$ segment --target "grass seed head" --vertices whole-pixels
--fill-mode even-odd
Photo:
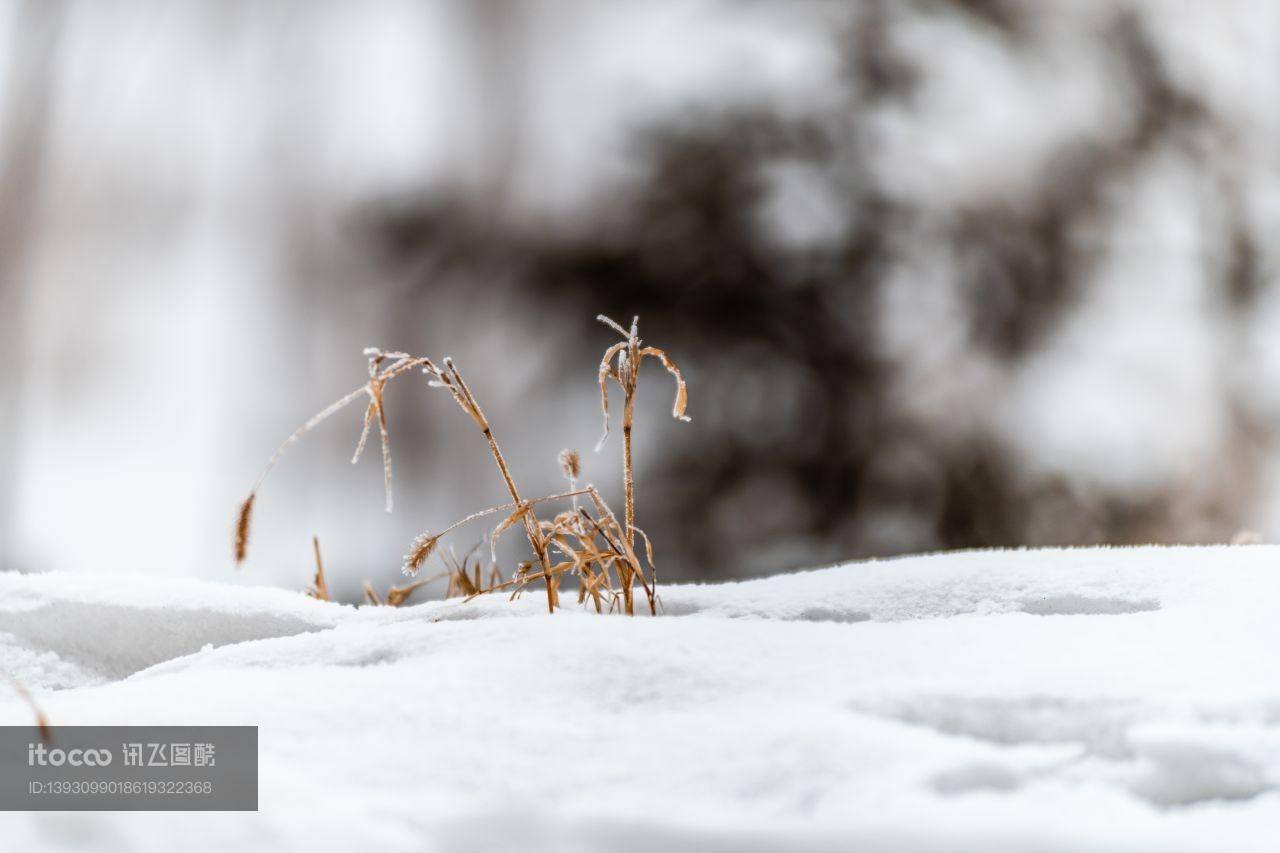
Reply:
[[[241,505],[239,510],[234,541],[234,553],[236,565],[241,565],[246,558],[249,539],[252,514],[256,493],[250,493]]]
[[[575,481],[579,478],[581,470],[581,460],[578,451],[570,449],[565,449],[559,454],[558,459],[561,468],[565,476],[571,481]]]
[[[423,533],[412,542],[409,552],[406,556],[402,570],[408,577],[416,574],[434,551],[439,540],[439,535],[432,535],[428,533]]]

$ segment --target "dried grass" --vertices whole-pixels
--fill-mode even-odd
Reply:
[[[371,425],[376,419],[380,429],[384,472],[385,506],[389,513],[393,507],[391,455],[383,401],[385,389],[390,380],[419,366],[421,361],[403,353],[392,353],[369,348],[364,353],[368,360],[369,381],[340,398],[315,415],[285,439],[268,460],[240,508],[235,535],[235,555],[237,566],[246,559],[250,536],[251,516],[257,494],[266,479],[288,448],[321,423],[363,395],[370,399],[364,422],[364,427],[351,461],[357,463],[365,445]],[[388,367],[382,367],[388,361],[392,361]]]
[[[601,445],[609,433],[608,379],[616,381],[623,390],[625,521],[621,523],[594,486],[577,487],[582,468],[578,452],[566,449],[558,456],[560,467],[569,482],[569,491],[530,499],[522,497],[488,419],[451,357],[438,364],[427,358],[373,349],[367,350],[369,381],[321,411],[286,439],[268,461],[239,511],[234,550],[237,563],[243,562],[247,551],[251,513],[260,487],[286,449],[315,426],[364,394],[368,399],[363,428],[352,462],[358,461],[376,422],[382,442],[386,508],[392,509],[391,455],[383,398],[389,380],[415,369],[429,376],[431,386],[445,389],[481,432],[511,501],[472,513],[436,533],[425,532],[411,542],[402,567],[406,575],[415,576],[438,550],[440,540],[463,525],[505,512],[488,537],[492,559],[496,563],[496,543],[506,531],[521,526],[534,557],[519,564],[510,579],[504,580],[500,571],[491,567],[486,580],[478,558],[472,566],[470,555],[460,560],[450,551],[442,552],[446,572],[402,587],[392,587],[384,599],[365,583],[366,601],[398,607],[415,590],[437,578],[449,577],[446,597],[463,596],[467,598],[507,589],[514,598],[536,581],[544,584],[549,613],[559,605],[559,586],[566,575],[578,578],[578,603],[590,601],[598,612],[635,613],[634,586],[641,586],[651,614],[659,611],[652,543],[635,524],[631,437],[640,364],[647,358],[657,359],[677,382],[673,416],[686,422],[687,388],[682,374],[663,350],[643,345],[637,333],[638,317],[627,330],[603,315],[598,318],[625,338],[607,350],[598,370],[605,430]],[[538,509],[545,504],[570,500],[570,507],[549,519],[538,519]],[[317,575],[311,594],[328,599],[316,541]],[[645,540],[644,564],[634,548],[637,532]],[[589,496],[589,506],[579,505],[580,496]]]
[[[313,535],[313,544],[316,570],[313,580],[312,587],[308,589],[307,594],[319,600],[331,601],[325,578],[318,537]]]
[[[626,534],[628,542],[634,546],[634,497],[632,447],[632,430],[634,419],[634,408],[641,364],[646,357],[657,358],[675,379],[677,387],[672,416],[685,422],[691,420],[685,413],[687,405],[687,387],[682,374],[674,363],[662,349],[643,346],[638,334],[638,316],[634,318],[629,329],[625,329],[616,322],[604,315],[598,315],[596,319],[623,335],[624,340],[609,347],[602,358],[598,370],[604,431],[595,449],[599,452],[608,436],[610,427],[608,392],[608,380],[613,379],[622,389],[624,396],[623,419],[623,450]]]
[[[404,604],[413,592],[439,579],[448,578],[449,582],[445,593],[446,598],[464,596],[469,598],[501,587],[503,581],[501,573],[495,566],[488,571],[487,588],[484,584],[485,573],[478,558],[472,566],[470,552],[460,560],[451,550],[441,554],[447,570],[402,586],[391,586],[385,597],[379,596],[367,580],[363,586],[366,603],[374,605],[395,607]]]
[[[386,600],[387,606],[397,607],[404,603],[414,591],[430,582],[433,578],[428,578],[403,586],[393,586],[389,588]]]
[[[479,545],[460,559],[453,551],[441,555],[446,567],[446,575],[450,580],[444,597],[449,598],[462,596],[468,599],[503,588],[504,581],[501,572],[496,566],[492,566],[485,572],[479,557],[474,555]]]

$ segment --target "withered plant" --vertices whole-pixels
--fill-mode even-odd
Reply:
[[[441,558],[447,568],[445,574],[448,578],[448,586],[445,593],[445,598],[462,597],[470,598],[502,587],[503,579],[501,571],[495,566],[490,566],[486,579],[480,557],[474,554],[478,546],[460,558],[451,550],[442,553]]]
[[[675,379],[677,386],[672,416],[683,421],[691,420],[685,413],[687,402],[687,387],[681,372],[663,350],[649,346],[643,346],[638,334],[638,317],[634,318],[629,329],[625,329],[615,321],[600,314],[596,318],[619,333],[625,339],[606,350],[598,370],[604,430],[595,450],[600,451],[609,433],[609,406],[607,380],[612,379],[619,384],[624,394],[623,413],[623,454],[626,536],[629,543],[634,546],[634,499],[632,445],[633,418],[640,368],[645,357],[657,358]]]
[[[366,598],[370,603],[399,605],[416,589],[439,577],[450,578],[446,596],[461,595],[469,598],[507,588],[515,598],[531,583],[544,581],[549,612],[559,604],[558,588],[563,575],[575,575],[579,581],[578,603],[590,600],[598,612],[634,613],[634,586],[641,585],[651,613],[657,614],[656,574],[651,541],[635,524],[631,439],[639,366],[645,357],[657,358],[678,381],[673,416],[686,421],[687,392],[683,376],[662,350],[641,345],[634,320],[629,331],[603,316],[599,319],[621,333],[625,339],[607,350],[599,370],[606,438],[608,431],[607,379],[614,378],[624,391],[624,472],[626,496],[625,524],[620,521],[594,487],[577,488],[582,462],[576,451],[564,451],[558,459],[571,488],[565,492],[528,499],[522,497],[486,416],[453,360],[445,357],[441,367],[428,358],[374,349],[366,350],[369,361],[369,382],[324,409],[291,435],[272,456],[241,507],[235,535],[235,554],[238,564],[246,556],[252,507],[263,481],[288,446],[325,419],[364,394],[369,400],[363,430],[353,460],[357,460],[376,421],[382,439],[387,508],[391,508],[391,457],[382,396],[389,380],[416,368],[431,378],[430,385],[446,389],[483,435],[511,501],[472,513],[437,533],[425,532],[413,540],[401,566],[406,575],[415,576],[437,549],[442,538],[463,525],[507,511],[489,535],[491,555],[496,563],[496,541],[505,531],[521,525],[535,557],[521,563],[508,581],[494,567],[485,584],[479,561],[470,569],[468,559],[442,555],[447,571],[403,587],[392,587],[384,600],[366,583]],[[548,520],[539,520],[536,510],[548,502],[572,500],[571,507]],[[328,597],[316,542],[317,575],[311,594]],[[648,579],[634,545],[637,532],[644,540]],[[580,496],[589,496],[589,506],[579,505]]]
[[[392,585],[389,589],[385,598],[379,596],[367,580],[364,584],[363,589],[366,603],[373,605],[397,607],[404,603],[414,591],[428,584],[441,576],[429,577],[404,586],[396,586]]]
[[[398,606],[404,603],[414,591],[426,585],[437,578],[431,577],[403,586],[391,586],[384,599],[377,594],[367,581],[364,585],[365,600],[370,604]],[[319,600],[330,601],[331,597],[326,582],[318,537],[313,537],[313,544],[316,569],[312,585],[307,591],[308,595]]]
[[[424,533],[413,542],[402,569],[412,577],[431,555],[442,538],[462,525],[503,510],[515,508],[489,535],[491,552],[502,533],[514,526],[519,517],[532,515],[533,508],[545,502],[588,495],[598,516],[581,507],[560,513],[552,519],[536,522],[549,554],[557,556],[548,573],[537,569],[531,560],[520,563],[510,580],[493,582],[485,588],[480,585],[478,563],[474,571],[475,581],[468,575],[466,564],[444,557],[449,569],[450,585],[447,597],[458,593],[470,598],[499,590],[510,589],[514,599],[532,582],[549,579],[555,585],[564,574],[576,575],[580,579],[579,602],[584,602],[589,594],[598,612],[604,612],[607,601],[609,610],[634,614],[633,588],[638,582],[644,589],[651,613],[657,613],[656,571],[653,567],[652,546],[642,530],[634,528],[646,541],[646,559],[651,571],[650,579],[646,581],[639,556],[628,542],[622,525],[594,486],[588,486],[584,489],[536,498],[518,507],[510,503],[488,508],[467,516],[439,533]],[[617,590],[613,581],[615,570],[618,578]]]

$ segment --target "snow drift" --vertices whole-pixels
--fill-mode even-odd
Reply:
[[[251,724],[260,726],[260,813],[0,813],[0,835],[13,850],[446,850],[751,850],[1204,851],[1272,849],[1280,830],[1280,549],[1262,546],[956,553],[856,564],[733,584],[665,587],[663,618],[601,616],[570,608],[549,617],[540,598],[431,602],[400,609],[347,607],[281,591],[139,576],[0,574],[0,662],[35,691],[54,724]],[[0,724],[27,724],[30,712],[15,696],[0,696]]]

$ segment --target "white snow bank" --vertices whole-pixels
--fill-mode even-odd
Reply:
[[[55,573],[40,575],[0,574],[0,661],[8,672],[31,688],[77,687],[106,680],[119,679],[163,661],[200,651],[203,647],[292,635],[334,626],[339,621],[338,609],[290,591],[211,584],[192,580],[145,576]]]
[[[723,850],[1271,851],[1280,832],[1280,549],[1267,547],[960,553],[857,564],[736,584],[666,587],[664,619],[601,617],[571,608],[549,617],[539,596],[359,609],[312,601],[298,594],[145,578],[0,575],[0,655],[32,684],[55,724],[212,723],[260,725],[260,813],[0,814],[5,850],[248,850]],[[27,723],[29,711],[15,699],[0,698],[0,724]]]

